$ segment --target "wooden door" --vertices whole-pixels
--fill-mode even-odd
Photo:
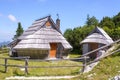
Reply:
[[[97,49],[98,47],[98,43],[92,43],[91,46],[91,50]]]
[[[90,51],[94,50],[98,48],[98,43],[90,43]],[[90,54],[90,57],[94,59],[97,57],[97,52],[93,52],[95,53]]]
[[[50,51],[50,58],[55,58],[56,57],[57,47],[57,43],[50,43],[51,50]]]

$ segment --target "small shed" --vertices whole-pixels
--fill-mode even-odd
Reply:
[[[18,39],[20,40],[17,45],[12,48],[16,51],[18,57],[19,56],[30,56],[30,58],[44,59],[49,58],[58,58],[67,57],[69,52],[72,48],[72,47],[68,42],[63,36],[60,30],[60,19],[57,19],[55,24],[54,22],[51,17],[52,16],[48,16],[37,20],[22,34]]]
[[[108,44],[113,43],[113,41],[111,37],[101,28],[99,27],[95,27],[95,28],[84,40],[80,43],[82,46],[82,53],[84,54],[88,52],[101,47]],[[97,56],[97,52],[95,52],[89,55],[89,56],[94,59],[97,58],[98,54]],[[106,50],[105,48],[104,51]]]

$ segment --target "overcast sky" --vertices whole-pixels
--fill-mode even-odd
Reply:
[[[24,29],[25,31],[34,21],[35,20],[41,18],[48,15],[51,15],[54,21],[55,21],[57,17],[56,15],[58,12],[61,22],[61,29],[63,33],[67,28],[72,28],[84,25],[86,21],[86,17],[88,13],[90,16],[94,16],[99,20],[101,20],[104,16],[108,16],[111,17],[115,15],[119,12],[120,12],[120,0],[0,0],[0,42],[5,41],[11,41],[15,33],[17,27],[17,23],[20,22],[21,22]]]

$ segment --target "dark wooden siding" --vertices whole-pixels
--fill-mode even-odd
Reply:
[[[43,59],[48,58],[49,51],[47,50],[31,50],[25,49],[27,50],[17,50],[18,57],[19,56],[30,56],[30,58],[35,59]]]

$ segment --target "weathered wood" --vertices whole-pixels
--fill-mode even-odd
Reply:
[[[16,65],[7,65],[7,67],[15,67],[24,68],[26,66]],[[4,65],[3,64],[3,66],[4,66]]]
[[[7,58],[3,59],[5,60],[5,74],[7,71]]]
[[[70,61],[68,60],[74,61],[78,61],[83,62],[84,61],[84,57],[79,57],[81,58],[75,58],[63,59],[44,59],[46,60],[40,59],[31,59],[28,61],[33,61],[44,62],[47,61],[45,62],[50,61],[63,61],[67,60]],[[86,57],[86,59],[89,59],[89,57]]]
[[[75,65],[73,66],[30,66],[27,68],[60,68],[73,67],[82,67],[84,65]]]
[[[112,43],[99,48],[91,51],[82,55],[82,56],[86,56],[95,52],[105,48],[112,45],[117,43],[120,42],[120,39]]]
[[[0,64],[1,66],[5,66],[5,64]]]
[[[120,49],[114,51],[110,54],[113,54],[117,52],[120,52]]]
[[[117,50],[116,50],[107,55],[104,56],[92,61],[88,62],[87,65],[92,64],[90,63],[94,63],[103,59],[104,58],[117,52],[120,52],[120,49],[119,49]]]
[[[27,56],[25,57],[7,57],[9,58],[5,57],[0,57],[0,59],[6,59],[4,58],[9,59],[13,59],[11,60],[18,59],[19,60],[29,58],[31,57]]]
[[[39,62],[44,61],[55,61],[68,60],[78,61],[82,61],[84,63],[81,65],[82,64],[78,65],[74,65],[70,66],[72,65],[62,66],[28,66],[28,63],[29,57],[16,57],[6,58],[0,57],[0,59],[4,59],[5,64],[4,62],[4,64],[0,64],[0,65],[5,67],[5,72],[7,72],[7,68],[10,67],[14,67],[25,68],[25,73],[27,76],[28,72],[28,68],[58,68],[71,67],[83,67],[82,71],[83,73],[85,69],[87,65],[88,65],[97,61],[101,60],[101,59],[106,57],[112,54],[120,51],[120,49],[119,49],[115,51],[114,50],[111,54],[101,57],[103,58],[99,58],[93,61],[89,62],[87,62],[87,61],[89,57],[88,57],[85,55],[82,56],[84,57],[77,58],[63,59],[52,59],[44,60],[40,59],[34,60],[36,59],[29,60],[32,61],[41,61]],[[11,65],[7,64],[7,62],[9,59],[13,59],[14,61],[14,59],[25,60],[25,66],[17,65]],[[109,45],[106,46],[108,46],[112,45],[116,43],[120,42],[120,40],[116,41],[113,43]],[[105,46],[103,47],[101,48],[103,48],[107,47]],[[91,53],[90,51],[89,55]]]
[[[87,58],[88,57],[84,56],[83,66],[82,71],[83,73],[86,68],[87,62]]]
[[[36,50],[30,49],[25,49],[27,50],[24,49],[20,49],[22,50],[17,50],[18,54],[18,56],[28,56],[32,59],[46,59],[48,56],[49,50],[44,50],[34,49]],[[24,55],[24,53],[25,53],[25,54]]]
[[[27,76],[28,72],[28,59],[26,57],[25,62],[25,73]]]

